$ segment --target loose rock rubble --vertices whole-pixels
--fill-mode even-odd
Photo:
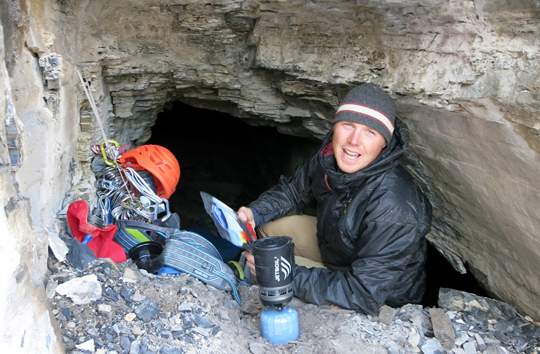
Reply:
[[[54,314],[60,325],[67,353],[132,354],[227,353],[378,353],[471,354],[538,353],[540,348],[540,327],[529,318],[520,316],[510,305],[471,294],[449,289],[441,289],[438,308],[425,308],[420,305],[407,305],[397,309],[384,306],[377,317],[369,316],[331,306],[317,306],[294,299],[289,305],[298,310],[300,333],[298,340],[275,346],[260,335],[260,314],[264,309],[259,298],[257,286],[238,286],[243,303],[239,305],[230,294],[212,287],[186,274],[157,276],[140,270],[129,260],[118,265],[106,260],[93,261],[82,270],[57,261],[51,255],[49,261],[49,281],[47,285]],[[83,285],[89,291],[81,291]]]

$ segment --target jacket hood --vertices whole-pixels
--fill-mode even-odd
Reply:
[[[395,131],[388,145],[376,159],[367,166],[360,170],[354,173],[345,173],[336,168],[334,163],[335,159],[332,154],[332,164],[328,159],[322,158],[321,150],[333,140],[333,129],[328,133],[324,140],[321,148],[319,152],[322,162],[325,166],[327,171],[327,176],[330,182],[331,188],[337,188],[349,186],[354,182],[354,185],[362,183],[367,178],[381,173],[400,164],[401,157],[408,146],[408,140],[409,134],[407,126],[401,120],[396,117],[395,124]]]

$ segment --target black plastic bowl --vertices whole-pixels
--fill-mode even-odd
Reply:
[[[140,243],[133,247],[128,253],[128,257],[133,260],[139,269],[143,269],[150,273],[156,272],[163,267],[164,260],[161,255],[163,251],[163,247],[160,243],[152,241]]]

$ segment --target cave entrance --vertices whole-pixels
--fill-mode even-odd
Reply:
[[[317,140],[280,134],[274,127],[252,126],[226,113],[196,108],[176,101],[158,115],[156,123],[152,128],[152,137],[147,143],[164,146],[175,155],[180,165],[181,175],[176,190],[169,200],[171,210],[180,216],[182,229],[204,227],[217,232],[211,219],[205,211],[199,191],[204,191],[216,197],[235,210],[253,201],[264,191],[276,184],[282,174],[287,175],[291,174],[297,166],[307,158],[319,144]]]
[[[202,227],[217,235],[217,231],[211,219],[206,213],[199,191],[204,191],[216,197],[235,210],[253,201],[263,192],[278,182],[280,175],[290,175],[319,145],[320,141],[282,134],[272,127],[252,126],[226,113],[193,107],[180,102],[175,102],[158,115],[156,123],[152,128],[152,138],[146,143],[164,146],[177,157],[181,170],[181,175],[176,190],[169,200],[171,211],[181,216],[181,229],[194,229]],[[487,297],[488,295],[470,273],[463,275],[456,271],[434,246],[428,243],[427,278],[427,287],[422,306],[437,306],[438,292],[441,287],[464,291]]]

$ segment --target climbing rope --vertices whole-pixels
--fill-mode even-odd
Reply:
[[[125,171],[125,175],[128,180],[133,187],[142,195],[149,199],[150,202],[154,203],[153,209],[154,211],[154,220],[157,219],[158,209],[159,211],[159,205],[163,203],[165,207],[166,216],[162,218],[162,221],[166,221],[170,216],[170,212],[169,207],[168,200],[164,198],[160,198],[148,185],[139,173],[134,169],[128,166]]]
[[[100,129],[103,136],[103,141],[104,141],[107,148],[109,148],[108,141],[102,124],[100,119],[99,118],[99,113],[93,97],[90,92],[90,88],[88,84],[88,80],[85,74],[85,78],[83,81],[83,78],[79,70],[77,68],[77,73],[78,75],[84,91],[86,95],[95,117]]]

